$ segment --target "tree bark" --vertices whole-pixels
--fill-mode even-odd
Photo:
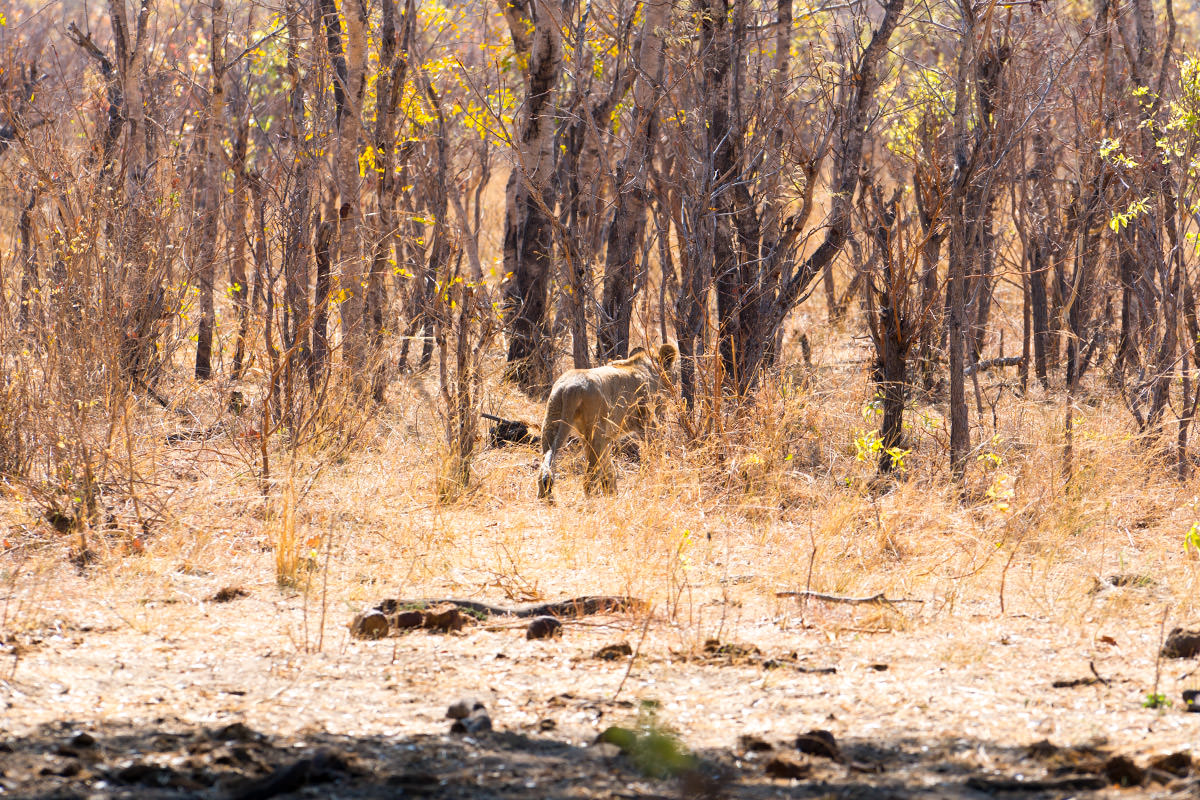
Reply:
[[[970,443],[964,377],[964,351],[966,331],[966,260],[968,256],[968,235],[965,203],[970,181],[968,116],[971,103],[968,93],[968,75],[974,59],[975,16],[969,0],[960,0],[959,5],[963,15],[964,31],[960,39],[955,89],[954,138],[956,166],[949,211],[950,223],[950,250],[947,294],[948,310],[948,348],[950,380],[949,413],[951,425],[950,438],[950,466],[953,479],[960,482],[964,476]]]
[[[362,111],[366,87],[367,37],[368,11],[365,0],[347,0],[342,10],[346,23],[344,50],[340,17],[333,0],[319,0],[325,26],[327,46],[334,69],[334,95],[337,132],[334,177],[339,199],[339,225],[335,261],[340,265],[339,288],[342,298],[340,305],[343,361],[359,383],[365,382],[366,350],[365,299],[366,291],[361,236],[362,212],[360,202],[359,147]]]
[[[197,380],[207,380],[212,375],[212,345],[215,321],[214,298],[214,284],[221,203],[223,199],[224,152],[221,142],[224,116],[225,50],[227,35],[227,23],[224,0],[212,0],[210,55],[211,78],[204,136],[204,199],[199,258],[200,318],[197,337],[195,376]],[[123,6],[123,0],[114,0],[114,4]]]
[[[553,165],[554,93],[561,69],[562,53],[558,11],[549,0],[499,0],[518,56],[525,61],[526,98],[519,115],[514,145],[515,164],[506,189],[506,213],[503,246],[505,274],[510,275],[505,294],[505,315],[509,330],[506,376],[528,393],[540,397],[548,391],[553,365],[553,344],[548,323],[548,294],[553,262],[553,227],[548,210],[554,206]]]
[[[395,0],[382,0],[382,24],[379,63],[376,79],[376,116],[373,146],[375,159],[375,205],[377,214],[367,300],[372,356],[376,361],[372,385],[372,394],[376,402],[382,403],[387,376],[386,361],[383,357],[383,338],[387,297],[387,275],[388,259],[396,232],[395,211],[396,197],[394,153],[396,142],[396,113],[406,78],[411,27],[414,14],[413,1],[408,0],[401,21],[402,32],[397,32]]]
[[[597,327],[597,359],[601,363],[628,355],[630,326],[635,291],[638,283],[635,262],[644,238],[647,201],[646,187],[658,126],[658,106],[664,66],[662,34],[670,4],[667,0],[651,0],[644,5],[645,22],[639,47],[638,72],[633,91],[633,120],[627,154],[618,168],[615,180],[617,190],[614,215],[609,230],[600,320]]]

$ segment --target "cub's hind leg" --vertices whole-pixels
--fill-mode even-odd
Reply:
[[[585,479],[585,491],[589,494],[597,490],[607,494],[613,494],[616,490],[616,481],[613,460],[613,448],[616,443],[610,422],[604,421],[595,426],[585,444],[588,457],[588,467]]]

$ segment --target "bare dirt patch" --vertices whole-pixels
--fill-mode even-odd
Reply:
[[[249,578],[271,564],[263,555],[239,576],[248,593],[231,603],[211,600],[222,579],[174,573],[152,598],[93,597],[105,575],[64,575],[58,584],[60,619],[9,637],[2,689],[6,735],[0,746],[0,786],[13,797],[694,797],[853,797],[1116,796],[1135,784],[1142,796],[1184,797],[1200,788],[1188,754],[1197,740],[1200,715],[1186,713],[1181,702],[1158,710],[1142,707],[1153,684],[1160,633],[1153,621],[1114,620],[1068,629],[1054,617],[1023,613],[999,617],[981,601],[909,619],[908,629],[869,633],[871,609],[809,607],[802,622],[797,603],[779,603],[751,592],[736,601],[737,620],[725,622],[729,644],[690,641],[695,632],[679,620],[613,614],[565,621],[562,637],[529,641],[523,625],[473,625],[450,633],[419,630],[375,641],[351,638],[343,603],[327,608],[324,640],[317,651],[319,599]],[[595,741],[610,727],[664,733],[692,758],[683,769],[656,772],[650,756]],[[483,703],[494,729],[454,736],[446,707],[467,694]],[[1161,693],[1175,698],[1194,662],[1157,663]],[[1106,682],[1055,688],[1055,679],[1088,670],[1089,661]],[[1095,644],[1101,630],[1119,644]]]

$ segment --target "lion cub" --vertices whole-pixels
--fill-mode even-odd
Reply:
[[[622,435],[635,432],[645,436],[654,398],[662,390],[677,356],[677,348],[670,343],[661,345],[656,358],[639,347],[627,358],[589,369],[573,369],[560,376],[551,389],[542,431],[542,461],[538,481],[539,498],[550,498],[554,482],[553,469],[557,453],[572,433],[581,437],[587,454],[588,464],[584,486],[589,495],[598,485],[605,492],[615,492],[616,482],[611,460],[611,449]]]

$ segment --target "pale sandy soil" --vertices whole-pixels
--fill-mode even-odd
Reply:
[[[524,782],[560,781],[545,794],[527,786],[527,796],[554,796],[568,785],[600,794],[626,783],[633,796],[688,793],[674,781],[650,781],[588,748],[605,726],[634,723],[636,701],[657,700],[661,722],[674,729],[687,747],[733,766],[737,781],[724,789],[729,796],[983,796],[964,786],[970,775],[1045,777],[1047,769],[1022,751],[1037,741],[1127,755],[1142,763],[1157,755],[1193,748],[1200,739],[1200,715],[1183,713],[1178,691],[1194,683],[1195,661],[1162,661],[1158,689],[1175,703],[1162,711],[1141,707],[1154,684],[1160,627],[1150,613],[1163,591],[1152,587],[1106,590],[1126,610],[1118,617],[1102,613],[1108,599],[1097,600],[1096,621],[1070,625],[1052,615],[1012,613],[1000,618],[992,601],[960,602],[957,607],[892,614],[813,602],[802,620],[798,603],[768,599],[752,579],[721,587],[697,587],[692,622],[655,617],[644,630],[641,618],[603,617],[568,623],[562,639],[527,642],[521,624],[501,622],[447,635],[420,631],[378,641],[352,640],[344,626],[350,615],[341,604],[327,607],[324,641],[318,642],[320,598],[277,589],[267,553],[242,562],[233,575],[162,574],[151,597],[130,598],[123,580],[55,574],[56,619],[11,637],[0,692],[6,740],[18,751],[64,740],[78,730],[91,731],[118,767],[138,758],[155,763],[154,748],[121,737],[213,729],[239,722],[300,754],[320,745],[362,755],[376,779],[414,746],[452,782],[426,790],[450,796],[520,793]],[[763,756],[743,758],[739,738],[754,734],[788,752],[797,733],[824,728],[864,762],[878,763],[879,773],[863,773],[818,758],[810,781],[772,781],[762,773]],[[132,791],[95,768],[75,776],[26,775],[11,766],[0,779],[10,796],[45,796],[56,789],[115,797]],[[471,743],[447,736],[446,706],[464,695],[483,700],[498,731],[527,737],[512,741],[487,733]],[[752,644],[783,663],[706,663],[696,635],[717,635],[725,614],[722,641]],[[436,759],[448,747],[467,765],[470,753],[491,753],[517,772],[490,788],[485,774],[474,783]],[[621,641],[639,646],[636,660],[599,661],[592,655],[603,645]],[[1178,780],[1126,791],[1168,797],[1197,787]],[[1089,661],[1108,684],[1055,689],[1052,681],[1090,676]],[[224,604],[206,600],[232,581],[250,595]],[[345,778],[344,796],[374,796],[362,779]],[[553,746],[568,746],[522,768],[520,754]],[[229,781],[191,790],[201,796],[225,796]],[[337,783],[321,785],[316,796],[340,796]],[[154,787],[166,796],[187,796],[189,789]],[[71,759],[46,754],[43,767]]]

